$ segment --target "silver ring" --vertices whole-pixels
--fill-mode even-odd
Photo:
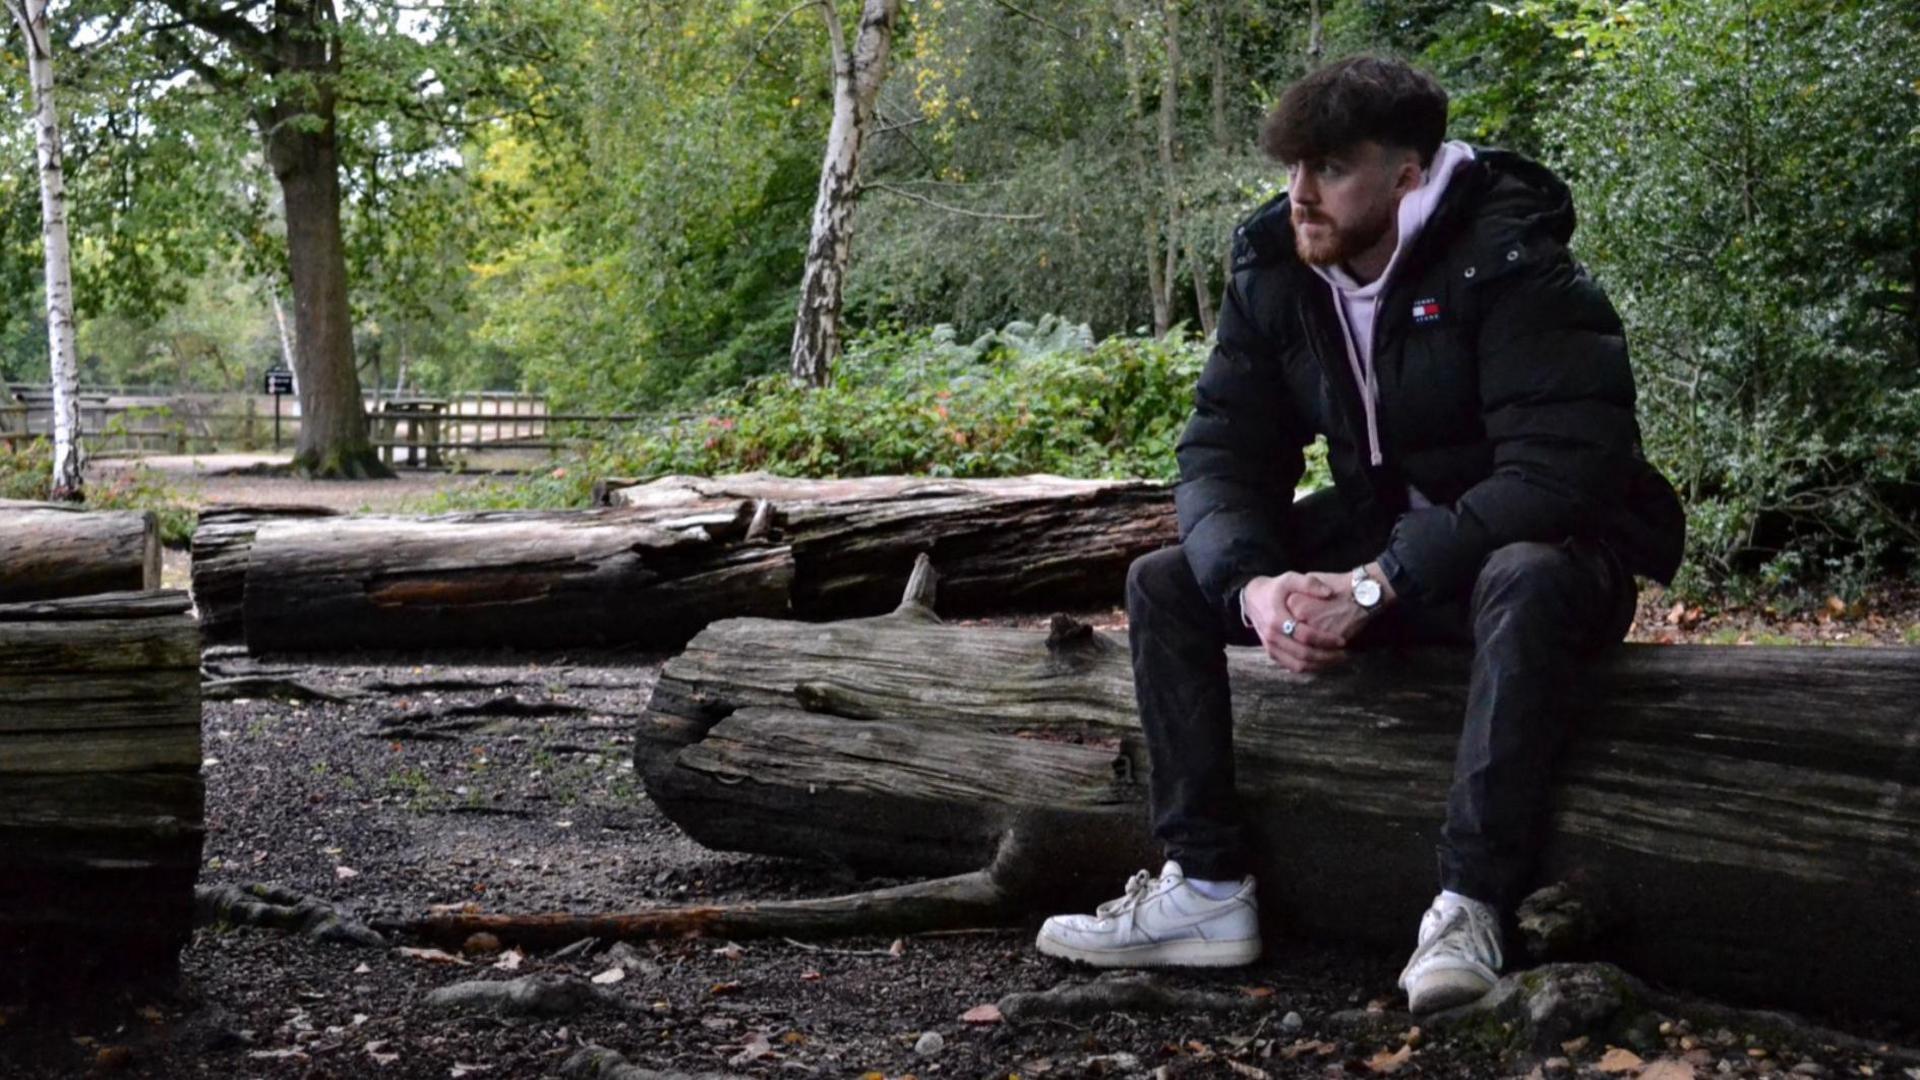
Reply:
[[[1290,619],[1283,622],[1281,629],[1282,635],[1288,638],[1293,638],[1298,624],[1293,620]]]

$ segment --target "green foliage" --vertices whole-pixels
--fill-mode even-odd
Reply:
[[[1049,317],[1036,324],[1016,323],[963,344],[948,325],[931,331],[875,333],[852,346],[830,386],[817,390],[796,387],[783,376],[763,378],[705,401],[696,414],[627,436],[519,483],[486,485],[421,505],[425,509],[581,506],[593,477],[615,476],[649,479],[672,474],[713,475],[754,470],[801,478],[899,474],[978,478],[1043,473],[1089,478],[1176,478],[1173,448],[1190,412],[1192,387],[1206,356],[1206,344],[1179,332],[1164,339],[1116,336],[1094,345],[1088,328]],[[1323,444],[1310,448],[1307,488],[1329,484]]]
[[[50,441],[43,438],[17,443],[12,440],[0,442],[0,498],[23,500],[46,500],[50,494],[52,470],[52,451]]]
[[[1860,578],[1910,563],[1920,535],[1920,337],[1920,117],[1920,14],[1892,0],[1804,4],[1773,0],[1713,0],[1657,6],[1612,44],[1552,121],[1585,220],[1579,248],[1621,307],[1635,349],[1649,452],[1678,482],[1691,512],[1690,566],[1698,585],[1749,574],[1770,587]]]
[[[188,546],[197,523],[197,507],[157,473],[142,465],[129,469],[116,471],[104,480],[90,484],[85,493],[87,505],[92,509],[109,510],[151,510],[156,514],[162,543],[179,549]]]
[[[84,493],[87,507],[104,510],[155,510],[163,543],[180,548],[188,544],[197,521],[197,511],[191,503],[156,474],[143,466],[115,473],[108,482],[91,484]],[[0,441],[0,499],[43,501],[49,499],[52,470],[52,453],[50,440],[38,438],[16,445]]]

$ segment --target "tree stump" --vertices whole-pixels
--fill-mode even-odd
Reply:
[[[200,640],[185,595],[177,591],[111,594],[0,607],[0,994],[62,992],[148,980],[170,981],[177,971],[177,953],[190,936],[203,835],[199,687]]]
[[[1610,918],[1588,950],[1654,980],[1745,998],[1920,1019],[1920,988],[1911,964],[1920,947],[1920,675],[1920,650],[1630,646],[1590,669],[1570,696],[1579,734],[1566,757],[1540,882],[1572,881]],[[714,848],[833,860],[897,876],[976,872],[1001,852],[994,878],[1033,912],[1080,909],[1112,895],[1133,868],[1158,865],[1143,806],[1148,761],[1136,717],[1125,640],[1058,618],[1052,632],[944,625],[915,602],[891,616],[818,625],[740,618],[713,624],[664,668],[635,750],[651,798],[695,839]],[[1466,692],[1466,655],[1451,650],[1377,651],[1322,676],[1290,676],[1252,649],[1230,649],[1240,793],[1251,827],[1265,913],[1280,930],[1406,947],[1434,888],[1434,854]],[[1009,869],[1007,850],[1031,853]]]
[[[158,589],[161,576],[161,548],[157,518],[153,511],[90,511],[62,504],[0,501],[0,603],[26,602],[110,592]]]

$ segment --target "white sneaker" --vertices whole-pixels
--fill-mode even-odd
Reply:
[[[1129,879],[1124,896],[1100,905],[1093,915],[1060,915],[1045,920],[1037,936],[1036,947],[1043,954],[1102,967],[1187,966],[1238,966],[1258,960],[1262,947],[1258,924],[1254,879],[1248,876],[1233,895],[1223,900],[1210,899],[1191,887],[1177,862],[1168,861],[1156,881],[1143,869]]]
[[[1499,914],[1489,905],[1466,897],[1452,899],[1438,896],[1423,917],[1418,934],[1418,945],[1399,978],[1399,986],[1409,994],[1409,1009],[1417,1014],[1463,1005],[1481,997],[1494,986],[1503,963]]]

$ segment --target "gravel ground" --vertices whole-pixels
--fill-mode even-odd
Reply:
[[[209,927],[194,934],[177,993],[103,1002],[84,1012],[0,1009],[0,1077],[112,1074],[146,1077],[546,1077],[583,1044],[604,1046],[649,1069],[753,1076],[1006,1077],[1164,1076],[1524,1076],[1533,1063],[1498,1060],[1470,1040],[1414,1034],[1393,985],[1401,957],[1276,941],[1260,965],[1231,972],[1165,975],[1165,985],[1244,998],[1247,1010],[1162,1016],[1117,1012],[1082,1021],[1018,1025],[962,1021],[970,1008],[1090,976],[1033,953],[1029,926],[1018,930],[805,944],[688,940],[534,955],[480,953],[458,958],[320,943],[271,931]],[[810,864],[706,851],[689,841],[648,802],[631,769],[631,730],[664,657],[619,655],[546,659],[472,657],[454,662],[296,669],[312,685],[370,693],[353,703],[210,702],[204,707],[208,817],[205,884],[275,882],[334,902],[362,921],[416,915],[442,904],[496,911],[611,911],[652,904],[822,896],[885,884]],[[1697,1075],[1920,1076],[1865,1054],[1768,1044],[1749,1033],[1681,1029],[1637,1051],[1698,1067]],[[615,1006],[542,1021],[448,1015],[426,1002],[430,991],[467,979],[503,980],[531,974],[602,978]],[[1607,1046],[1576,1046],[1555,1075],[1633,1075],[1602,1072]],[[1642,637],[1668,633],[1667,607],[1649,596]],[[1855,1023],[1851,1029],[1877,1039],[1912,1035]],[[252,669],[245,659],[215,658],[216,666]]]
[[[1576,1045],[1549,1062],[1499,1060],[1468,1037],[1416,1033],[1393,983],[1403,957],[1280,940],[1251,969],[1161,976],[1171,989],[1216,991],[1246,1008],[1161,1015],[1131,1012],[1019,1025],[961,1019],[1011,992],[1041,990],[1092,977],[1033,953],[1030,926],[1002,931],[833,941],[830,945],[700,939],[530,954],[480,952],[456,958],[322,943],[273,931],[220,927],[195,932],[177,991],[100,1000],[85,1008],[0,1005],[0,1080],[106,1074],[160,1078],[214,1077],[507,1078],[551,1076],[581,1045],[602,1045],[651,1070],[763,1077],[1030,1077],[1631,1076],[1642,1073],[1600,1044]],[[362,921],[415,916],[443,904],[497,911],[616,911],[644,905],[825,896],[887,884],[804,863],[708,851],[692,843],[648,801],[631,768],[632,731],[664,656],[628,654],[539,658],[488,656],[302,668],[296,674],[318,686],[366,693],[350,703],[208,702],[204,709],[208,827],[203,884],[277,883],[331,901]],[[1920,594],[1909,587],[1804,613],[1693,610],[1652,589],[1643,596],[1635,640],[1883,644],[1920,643]],[[1634,1048],[1663,1067],[1644,1076],[1920,1076],[1875,1054],[1769,1043],[1753,1033],[1679,1026]],[[612,1004],[538,1021],[448,1014],[427,1002],[431,991],[465,980],[505,980],[530,974],[598,978]],[[245,477],[219,487],[218,499],[312,501],[313,485]],[[1868,1038],[1913,1041],[1920,1033],[1831,1016],[1823,1019]],[[345,508],[375,505],[360,484]],[[1117,628],[1125,617],[1113,611],[1090,621]],[[184,580],[185,562],[174,554],[168,571]]]

